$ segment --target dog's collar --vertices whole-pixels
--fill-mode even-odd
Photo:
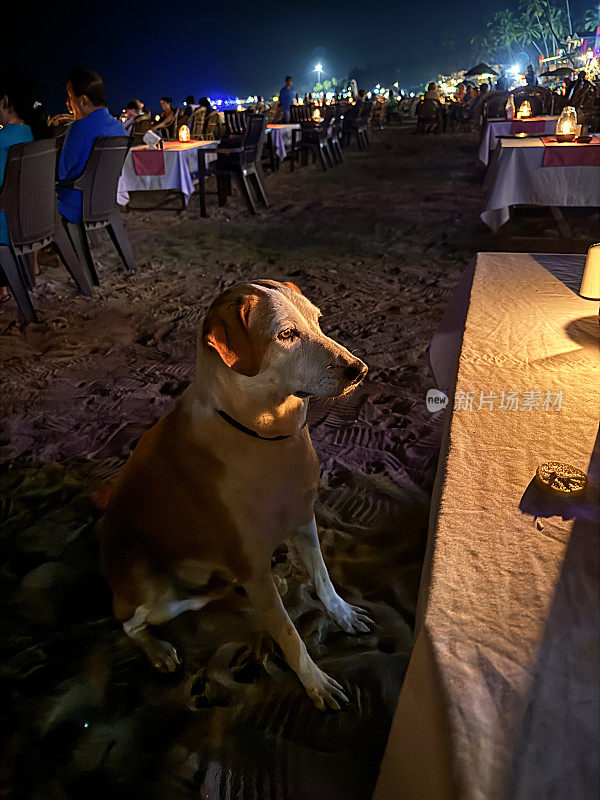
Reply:
[[[230,416],[225,412],[217,408],[216,411],[222,419],[233,427],[254,438],[267,441],[280,441],[291,437],[291,435],[282,435],[271,437],[265,437],[259,434],[255,431],[245,426]],[[306,426],[306,420],[302,428]]]

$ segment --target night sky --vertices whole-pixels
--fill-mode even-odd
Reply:
[[[65,80],[72,67],[81,64],[97,70],[106,82],[110,109],[116,114],[130,98],[137,97],[156,110],[160,95],[172,95],[178,105],[187,94],[216,96],[278,93],[286,73],[294,75],[294,88],[303,92],[316,80],[311,70],[319,60],[324,66],[324,77],[349,78],[357,68],[362,70],[363,83],[380,80],[390,86],[395,79],[407,90],[443,72],[468,66],[468,41],[494,10],[517,7],[517,0],[437,0],[401,2],[391,0],[330,2],[247,2],[241,0],[207,3],[172,0],[144,0],[134,3],[116,0],[49,3],[51,10],[38,12],[25,0],[12,0],[11,14],[20,3],[24,14],[15,26],[4,27],[0,58],[27,70],[37,81],[44,104],[52,114],[64,110]],[[572,9],[578,12],[592,4],[592,0],[572,0]]]

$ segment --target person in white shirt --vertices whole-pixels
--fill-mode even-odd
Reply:
[[[140,100],[134,99],[126,104],[124,118],[122,118],[122,124],[128,134],[131,133],[131,129],[136,119],[144,113],[144,108],[143,104]]]
[[[425,97],[426,100],[434,100],[440,103],[444,103],[444,96],[440,89],[436,86],[438,85],[434,82],[429,82]]]

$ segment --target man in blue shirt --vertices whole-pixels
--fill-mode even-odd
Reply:
[[[501,68],[501,73],[496,82],[496,89],[503,92],[508,91],[509,83],[507,76],[506,78],[505,68]]]
[[[68,180],[80,174],[83,170],[95,139],[102,136],[122,136],[127,135],[123,125],[109,114],[106,104],[105,88],[101,77],[95,72],[79,67],[71,73],[66,85],[69,104],[74,112],[74,121],[68,128],[59,163],[59,180]],[[82,193],[78,190],[62,187],[58,187],[58,207],[60,212],[69,222],[77,223],[82,221]]]
[[[283,119],[286,123],[290,121],[290,109],[294,102],[295,96],[295,92],[292,86],[292,76],[286,76],[285,81],[285,86],[280,90],[279,97],[281,108],[283,112]]]
[[[537,78],[533,69],[533,67],[530,63],[527,68],[527,71],[525,75],[526,84],[532,86],[537,84]]]

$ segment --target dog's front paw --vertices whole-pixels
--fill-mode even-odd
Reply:
[[[176,649],[169,643],[161,640],[155,639],[145,644],[144,649],[148,657],[154,668],[163,673],[171,673],[176,671],[181,664]]]
[[[327,608],[328,613],[343,630],[350,634],[369,633],[374,623],[365,610],[359,607],[350,605],[338,597],[336,601]]]
[[[340,703],[348,703],[349,701],[340,684],[320,669],[313,663],[306,675],[301,678],[302,682],[307,693],[315,706],[320,710],[332,709],[337,710],[341,709]]]

